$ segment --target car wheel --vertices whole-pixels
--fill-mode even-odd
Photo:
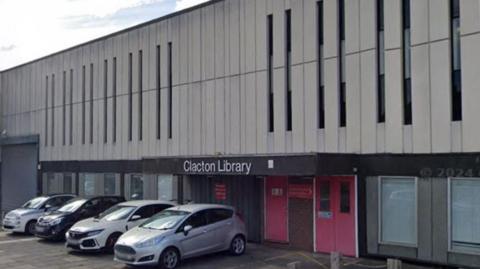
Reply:
[[[240,235],[236,235],[231,242],[230,247],[230,253],[233,255],[237,256],[241,255],[245,252],[246,248],[246,243],[244,237]]]
[[[159,262],[160,268],[165,269],[173,269],[177,267],[179,263],[180,259],[180,257],[178,251],[174,248],[170,247],[163,251],[161,255],[160,254]]]
[[[36,232],[35,231],[36,220],[33,220],[29,221],[26,225],[25,229],[25,233],[32,235]]]
[[[108,252],[113,252],[114,246],[118,239],[121,235],[120,233],[112,233],[107,239],[105,245],[105,250]]]

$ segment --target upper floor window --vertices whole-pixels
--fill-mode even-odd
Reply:
[[[460,23],[460,13],[459,0],[450,0],[451,32],[451,50],[452,86],[452,121],[458,121],[462,120],[462,96],[461,73],[461,46]]]

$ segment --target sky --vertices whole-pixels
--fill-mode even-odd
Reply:
[[[199,4],[209,0],[0,0],[0,71],[7,69],[38,58],[108,34],[155,18]]]

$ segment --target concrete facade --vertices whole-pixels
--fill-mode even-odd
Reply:
[[[475,120],[478,113],[478,54],[475,49],[480,41],[479,3],[475,1],[461,1],[463,122],[450,122],[449,4],[447,0],[435,1],[411,1],[413,125],[403,126],[402,80],[401,4],[399,0],[385,2],[385,15],[386,117],[385,123],[376,123],[376,41],[375,0],[345,1],[346,29],[347,127],[338,127],[338,102],[337,1],[325,0],[324,54],[326,129],[317,129],[317,103],[316,0],[275,1],[271,0],[218,1],[99,39],[3,72],[0,79],[2,102],[2,128],[7,130],[9,136],[40,134],[40,161],[137,159],[154,156],[283,153],[319,152],[380,153],[438,153],[479,151],[480,128]],[[292,49],[293,131],[285,132],[284,75],[284,12],[287,8],[292,10]],[[266,17],[269,13],[274,16],[274,73],[273,78],[274,90],[275,132],[267,132],[266,93]],[[173,43],[173,136],[167,140],[167,82],[167,42]],[[112,63],[115,56],[117,60],[117,142],[112,142]],[[161,113],[160,140],[156,136],[156,45],[160,47]],[[143,54],[143,139],[139,142],[138,61],[139,49]],[[133,118],[132,141],[128,141],[128,54],[132,52]],[[69,139],[70,111],[69,71],[73,69],[73,143],[62,144],[63,127]],[[86,70],[85,144],[81,143],[81,115],[82,65]],[[104,60],[108,61],[107,88],[107,143],[103,142],[104,110]],[[63,71],[67,74],[65,125],[63,126]],[[90,65],[93,65],[93,96],[90,96]],[[90,116],[90,101],[93,97],[94,116]],[[53,74],[55,82],[54,99],[51,99]],[[48,102],[46,93],[46,79],[48,75]],[[89,140],[89,133],[93,131],[93,144]]]

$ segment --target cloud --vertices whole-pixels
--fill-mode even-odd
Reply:
[[[204,2],[206,2],[209,0],[176,0],[176,4],[175,11],[177,11],[194,6]]]
[[[17,46],[14,44],[9,44],[11,45],[2,46],[0,47],[0,51],[4,52],[9,51],[10,51],[14,50]]]
[[[150,20],[164,15],[172,10],[174,6],[172,1],[156,0],[152,0],[154,1],[142,2],[135,6],[120,9],[111,14],[101,16],[90,14],[65,17],[62,19],[65,28],[70,29],[95,28],[114,26],[115,27],[124,27],[133,25],[141,22]]]
[[[160,17],[169,13],[190,7],[208,1],[206,0],[68,0],[50,0],[46,1],[30,0],[0,0],[0,70],[15,66],[90,40],[121,30],[146,21]]]

